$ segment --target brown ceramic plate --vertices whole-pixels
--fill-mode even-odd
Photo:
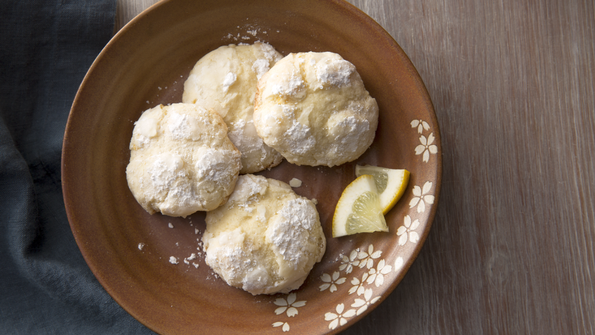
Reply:
[[[387,297],[401,280],[419,252],[428,233],[436,210],[441,176],[441,153],[439,129],[429,96],[415,68],[394,40],[376,22],[348,3],[336,0],[251,0],[165,0],[152,7],[133,20],[110,41],[89,70],[74,101],[64,137],[62,171],[64,196],[70,225],[83,255],[94,274],[113,298],[134,317],[158,333],[180,334],[187,333],[282,333],[311,334],[339,332],[360,319]],[[205,228],[203,212],[186,219],[147,214],[137,203],[126,186],[125,169],[129,159],[128,147],[134,122],[149,107],[181,101],[183,84],[193,64],[206,53],[222,45],[233,43],[250,43],[258,40],[268,42],[284,54],[305,51],[333,51],[355,64],[372,96],[377,99],[380,109],[380,120],[375,141],[369,150],[356,161],[336,168],[298,167],[286,162],[262,174],[287,182],[295,177],[304,182],[295,192],[310,198],[316,198],[328,245],[324,258],[313,270],[303,286],[289,295],[255,296],[228,286],[214,274],[204,262],[198,241]],[[354,167],[356,163],[408,169],[412,175],[404,198],[386,215],[390,233],[365,234],[335,239],[331,237],[331,224],[334,208],[344,187],[355,178]],[[178,260],[177,266],[169,262],[171,255]],[[199,257],[189,259],[194,252]]]

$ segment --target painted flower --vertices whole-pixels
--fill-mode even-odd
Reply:
[[[344,270],[346,274],[352,273],[353,267],[360,265],[360,260],[356,257],[358,256],[359,248],[358,249],[352,250],[349,256],[342,255],[341,264],[339,267],[339,270],[342,271]]]
[[[351,280],[351,284],[354,285],[348,290],[349,294],[353,294],[353,293],[357,292],[357,295],[360,295],[364,293],[365,289],[365,283],[366,283],[369,276],[369,273],[365,272],[362,276],[361,280],[355,277]]]
[[[364,299],[356,298],[351,306],[351,307],[358,308],[355,315],[359,315],[366,311],[370,305],[374,304],[376,302],[380,299],[380,296],[379,296],[372,298],[373,293],[372,289],[366,289],[363,296]]]
[[[396,258],[394,266],[394,270],[397,271],[401,269],[404,263],[404,262],[403,258],[399,256],[399,257]]]
[[[326,273],[325,273],[321,276],[321,280],[325,283],[319,287],[321,292],[322,291],[327,290],[328,288],[331,293],[337,291],[337,289],[336,285],[338,285],[342,284],[346,281],[346,277],[339,278],[340,273],[337,271],[335,271],[332,276]]]
[[[276,322],[272,324],[274,328],[275,327],[282,327],[283,332],[288,332],[290,329],[290,327],[288,323],[286,322]]]
[[[351,309],[344,312],[344,305],[343,303],[336,305],[336,313],[330,312],[325,313],[325,321],[331,321],[329,324],[329,329],[335,329],[339,326],[343,326],[347,323],[347,319],[356,315],[355,309]]]
[[[417,206],[417,212],[422,214],[425,210],[426,204],[434,204],[434,196],[429,194],[432,187],[432,182],[428,181],[423,185],[423,189],[418,186],[417,185],[413,187],[413,193],[414,197],[411,200],[409,204],[410,208]]]
[[[429,161],[430,153],[435,155],[438,151],[438,149],[437,145],[431,144],[434,142],[435,138],[432,132],[427,138],[423,135],[420,136],[420,140],[421,144],[416,147],[415,150],[415,154],[418,155],[424,154],[422,155],[423,162],[427,162]]]
[[[370,284],[374,283],[377,287],[381,286],[384,282],[384,275],[388,274],[392,271],[392,267],[390,265],[386,265],[386,263],[384,259],[379,261],[377,268],[374,268],[370,269],[370,274],[367,280],[367,283]]]
[[[430,128],[430,126],[426,121],[420,120],[414,120],[410,123],[412,128],[416,128],[417,126],[417,130],[419,134],[422,134],[424,129],[427,130],[431,129]]]
[[[398,241],[398,245],[405,245],[408,240],[413,243],[417,243],[420,238],[418,233],[414,231],[420,224],[418,219],[412,222],[410,216],[406,215],[404,218],[404,225],[399,227],[396,234],[400,237]]]
[[[306,304],[306,301],[296,301],[296,293],[290,293],[287,297],[287,299],[279,298],[274,301],[274,304],[280,307],[275,310],[275,314],[278,315],[283,314],[285,311],[288,317],[293,317],[298,314],[297,308],[302,307]]]
[[[360,259],[359,267],[361,268],[366,267],[369,269],[373,267],[374,259],[380,258],[382,254],[382,250],[374,251],[374,247],[371,243],[368,248],[368,251],[359,251],[358,256],[359,261]]]

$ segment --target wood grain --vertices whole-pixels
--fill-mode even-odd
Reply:
[[[423,250],[405,278],[389,298],[364,319],[347,330],[347,334],[595,334],[595,210],[595,7],[591,0],[555,1],[391,0],[350,0],[353,4],[379,22],[395,39],[409,56],[421,75],[432,98],[441,128],[443,164],[443,185],[437,217]],[[119,0],[116,26],[121,27],[155,0]]]

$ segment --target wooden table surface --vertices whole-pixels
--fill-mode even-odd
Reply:
[[[442,134],[443,182],[438,211],[430,234],[418,258],[396,290],[368,316],[347,330],[343,334],[595,334],[595,68],[595,8],[593,0],[510,0],[488,1],[460,0],[349,0],[372,17],[390,33],[408,55],[424,80],[434,105]],[[117,22],[119,28],[157,0],[119,0]]]

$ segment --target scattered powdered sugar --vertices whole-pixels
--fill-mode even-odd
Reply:
[[[152,157],[153,161],[147,169],[147,173],[150,178],[152,189],[150,196],[160,201],[155,205],[159,211],[166,215],[179,216],[185,216],[196,212],[199,208],[198,198],[193,189],[192,184],[188,182],[189,175],[184,162],[180,156],[170,152],[166,152]]]
[[[292,187],[296,188],[301,187],[302,183],[301,179],[293,178],[289,181],[289,185]]]
[[[177,258],[173,256],[170,256],[169,261],[172,264],[177,265],[179,263]]]
[[[171,222],[169,223],[168,224],[169,229],[170,228],[174,228],[173,224]]]
[[[282,58],[279,54],[270,44],[266,43],[257,43],[254,45],[258,45],[263,53],[265,58],[261,58],[256,60],[252,65],[252,69],[256,74],[258,80],[271,68],[272,64],[276,62]]]
[[[252,70],[256,73],[258,81],[270,68],[270,64],[268,60],[264,59],[260,58],[262,59],[258,59],[253,63],[252,68]]]
[[[196,140],[200,139],[202,131],[201,123],[205,123],[205,120],[200,120],[194,117],[190,116],[186,114],[181,114],[173,112],[169,113],[168,124],[168,129],[169,129],[171,138],[178,140]]]
[[[319,62],[316,67],[316,71],[317,79],[324,85],[329,85],[339,87],[347,86],[351,85],[351,75],[356,71],[355,66],[351,63],[345,60],[337,60],[334,59],[322,62]]]
[[[242,32],[232,33],[231,32],[222,38],[224,39],[238,41],[242,40],[244,41],[253,39],[260,34],[268,35],[268,31],[263,29],[258,26],[251,24],[247,24],[239,27],[239,25],[235,28],[243,30]]]
[[[237,204],[237,207],[244,210],[245,211],[249,213],[251,213],[255,210],[248,204],[244,203],[241,203]]]
[[[283,58],[275,49],[274,47],[267,43],[258,43],[258,44],[261,48],[261,50],[264,54],[265,58],[270,62],[276,62]]]
[[[304,154],[308,152],[314,147],[316,143],[316,139],[311,135],[311,129],[295,120],[293,120],[293,124],[286,132],[286,136],[285,141],[288,146],[291,153],[300,155]]]
[[[350,116],[344,119],[339,123],[336,125],[345,128],[349,133],[354,132],[356,137],[355,138],[359,137],[360,134],[369,130],[369,121],[365,119],[361,120],[359,120],[355,117],[354,116]]]
[[[240,156],[240,153],[228,150],[220,150],[211,148],[201,147],[195,155],[196,158],[195,167],[197,174],[198,180],[208,180],[223,184],[226,183],[231,176],[229,172],[230,168],[230,162],[229,157]]]
[[[264,267],[259,265],[251,267],[242,280],[242,288],[247,291],[250,292],[261,290],[266,287],[271,285],[272,280],[269,275],[267,271]]]
[[[272,281],[267,271],[254,259],[242,249],[244,235],[239,228],[233,231],[221,233],[218,237],[209,239],[209,244],[213,244],[212,249],[206,254],[206,262],[213,268],[217,268],[225,280],[229,283],[235,285],[241,284],[243,289],[250,292],[262,290],[263,288],[272,284]]]
[[[338,152],[351,152],[357,150],[363,134],[368,132],[370,128],[370,122],[366,119],[360,119],[352,115],[345,117],[341,114],[337,114],[332,116],[327,124],[329,128],[329,134],[336,136],[335,150]]]
[[[238,276],[251,266],[252,261],[249,256],[242,248],[243,243],[246,236],[242,231],[240,227],[231,231],[226,231],[222,232],[216,237],[208,233],[206,234],[207,248],[210,251],[206,253],[206,263],[213,268],[219,268],[219,273],[223,273],[230,280],[235,282],[242,279]],[[245,262],[237,260],[246,260]]]
[[[230,86],[236,81],[237,77],[237,75],[231,72],[228,72],[226,75],[222,84],[222,88],[223,92],[227,93],[227,90],[228,92]]]
[[[310,232],[316,223],[316,211],[308,204],[308,200],[301,198],[297,198],[286,203],[277,216],[271,220],[272,223],[267,230],[266,237],[276,248],[277,252],[283,256],[283,259],[293,265],[295,270],[304,262],[308,259],[307,248]]]
[[[145,244],[146,243],[142,243],[142,242],[138,244],[138,249],[141,250],[144,248]]]
[[[196,253],[192,253],[191,255],[183,259],[183,262],[188,265],[190,265],[191,261],[197,258],[197,257]],[[198,268],[198,264],[194,262],[192,262],[192,265],[196,267],[194,268]]]
[[[166,152],[155,156],[153,162],[149,167],[148,172],[152,182],[153,187],[159,192],[164,191],[168,191],[173,185],[177,178],[186,177],[186,172],[183,168],[183,160],[176,154]]]
[[[299,73],[293,72],[288,78],[284,78],[284,80],[280,80],[280,83],[271,86],[271,92],[275,95],[285,96],[289,96],[296,99],[303,99],[306,94],[306,87],[305,83],[303,79]]]

